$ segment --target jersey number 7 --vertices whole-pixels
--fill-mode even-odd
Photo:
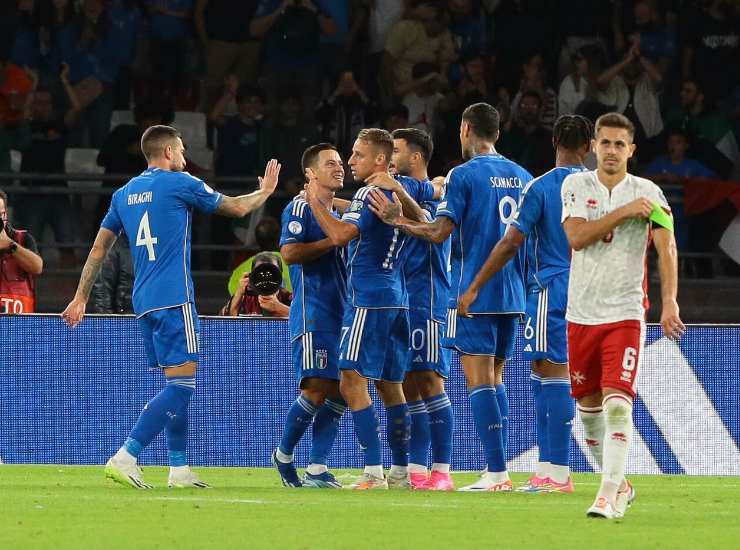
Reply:
[[[146,246],[149,261],[156,261],[154,246],[158,241],[157,237],[152,237],[149,222],[148,211],[145,211],[142,217],[137,231],[136,246]]]

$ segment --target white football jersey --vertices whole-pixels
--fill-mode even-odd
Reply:
[[[633,218],[624,222],[603,238],[579,251],[572,250],[566,319],[572,322],[589,325],[602,324],[627,320],[644,320],[647,303],[647,274],[646,255],[650,241],[649,224],[647,220]],[[668,210],[669,206],[660,188],[651,181],[629,174],[610,191],[598,179],[595,171],[571,174],[562,183],[561,194],[563,204],[562,221],[570,217],[581,218],[590,221],[599,219],[620,207],[642,197],[646,198]]]

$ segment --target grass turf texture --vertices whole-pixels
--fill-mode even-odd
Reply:
[[[249,468],[195,468],[203,480],[213,485],[214,489],[167,490],[167,468],[144,467],[145,480],[156,487],[149,491],[119,486],[103,478],[103,467],[37,466],[4,465],[0,467],[0,546],[3,550],[43,548],[123,548],[205,548],[356,549],[505,548],[632,549],[641,548],[736,548],[740,537],[740,478],[665,476],[634,476],[630,477],[639,495],[624,519],[610,522],[586,518],[584,513],[593,500],[598,484],[597,475],[575,475],[575,494],[487,494],[415,492],[395,490],[362,492],[282,488],[274,470]],[[454,474],[458,487],[475,480],[476,474]],[[527,476],[514,475],[515,485]],[[340,477],[347,484],[352,480]]]

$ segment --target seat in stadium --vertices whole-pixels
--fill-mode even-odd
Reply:
[[[114,110],[111,117],[110,128],[112,130],[117,126],[121,124],[135,124],[133,113],[133,111],[127,110]]]
[[[187,148],[185,155],[186,159],[196,164],[201,168],[207,170],[211,170],[213,167],[213,151],[206,148]]]
[[[19,150],[10,149],[10,165],[11,171],[17,173],[20,171],[22,160],[22,154]]]
[[[181,133],[183,141],[187,149],[206,149],[206,118],[204,114],[200,112],[176,111],[173,126]]]
[[[65,156],[65,172],[69,173],[100,174],[104,172],[104,168],[97,165],[97,157],[100,150],[89,148],[67,148]],[[70,187],[85,188],[95,188],[100,186],[102,182],[98,180],[72,180],[68,182]]]

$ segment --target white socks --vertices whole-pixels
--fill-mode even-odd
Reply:
[[[399,477],[408,476],[408,466],[391,465],[389,475],[395,478]]]
[[[365,466],[364,473],[371,475],[377,478],[383,479],[384,477],[383,468],[382,463],[381,465]]]
[[[441,473],[448,474],[450,473],[450,464],[438,463],[433,463],[432,466],[432,471],[436,471]]]
[[[276,451],[276,458],[282,463],[289,463],[293,462],[294,457],[293,453],[289,455],[284,453],[278,448]]]
[[[116,460],[134,464],[137,462],[137,458],[130,454],[125,448],[126,447],[121,447],[114,456]]]
[[[631,399],[623,395],[612,394],[603,400],[603,412],[605,423],[605,432],[603,448],[603,465],[602,482],[599,494],[605,497],[614,505],[617,492],[624,479],[627,455],[633,432],[633,424],[632,413],[633,407]]]
[[[536,477],[544,479],[550,476],[550,462],[546,462],[538,461],[537,466],[535,472]]]
[[[603,460],[603,450],[605,427],[605,422],[601,407],[584,407],[578,406],[578,412],[584,427],[586,444],[588,445],[589,449],[599,468],[602,468]]]
[[[424,465],[409,463],[408,468],[408,472],[410,473],[414,473],[427,474],[427,467]]]

